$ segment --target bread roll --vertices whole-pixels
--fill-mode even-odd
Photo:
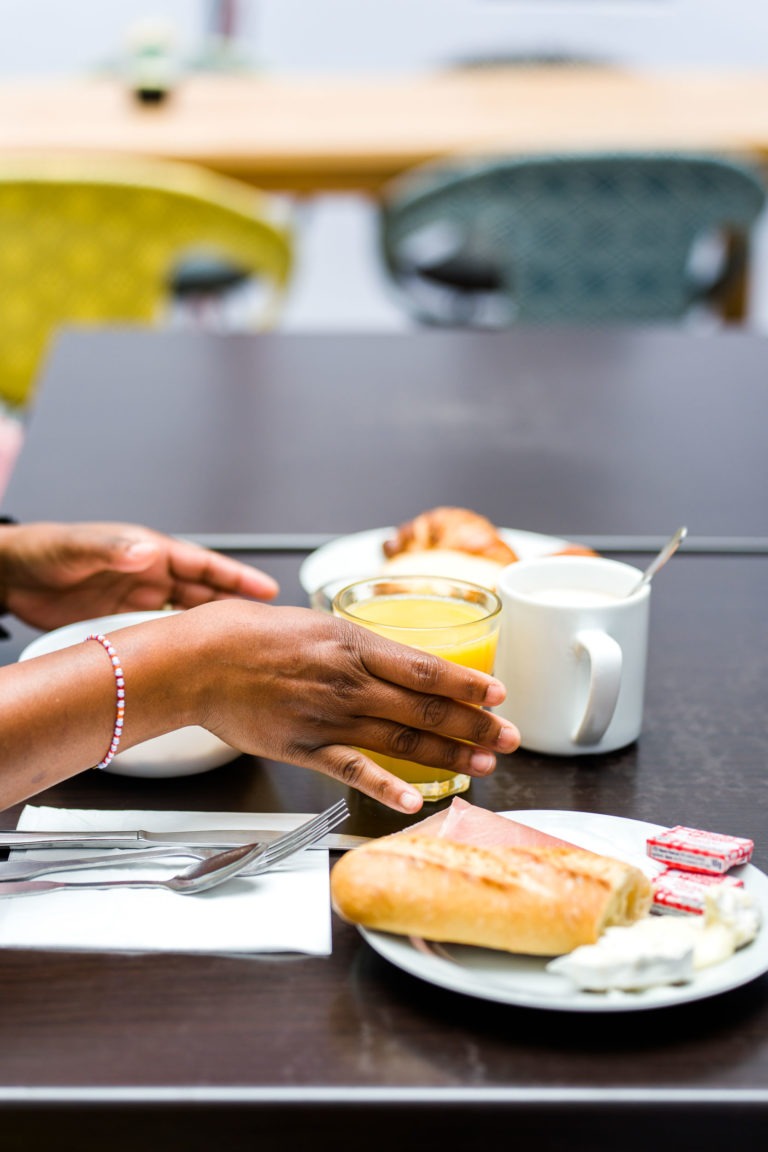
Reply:
[[[517,554],[501,537],[492,522],[485,517],[469,509],[446,506],[441,506],[422,513],[411,520],[399,526],[393,539],[383,542],[384,556],[389,559],[404,552],[421,552],[434,549],[444,549],[462,552],[487,559],[505,566],[517,560]]]
[[[495,591],[501,571],[508,565],[517,561],[518,555],[502,537],[494,524],[484,516],[469,509],[442,505],[426,511],[399,526],[393,538],[383,541],[383,551],[385,559],[382,572],[386,574],[444,576],[468,581]],[[550,555],[598,555],[588,546],[568,542]]]
[[[381,569],[381,574],[392,575],[439,576],[451,579],[467,581],[495,592],[499,577],[505,565],[481,556],[450,549],[429,549],[422,551],[409,551],[398,554],[384,563]]]
[[[343,855],[331,872],[331,894],[334,908],[343,919],[377,930],[438,941],[475,945],[517,953],[550,956],[565,954],[580,945],[594,943],[607,926],[629,924],[649,912],[652,890],[647,876],[630,864],[574,848],[483,848],[423,835],[394,834]]]

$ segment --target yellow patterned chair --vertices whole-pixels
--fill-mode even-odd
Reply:
[[[53,332],[63,324],[159,323],[166,315],[175,275],[186,258],[220,262],[260,281],[262,306],[253,326],[266,328],[275,322],[292,273],[294,240],[283,202],[239,182],[188,165],[108,156],[29,156],[0,159],[0,402],[23,408],[32,395],[35,380]]]

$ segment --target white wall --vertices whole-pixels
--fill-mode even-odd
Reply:
[[[183,54],[189,54],[199,41],[206,5],[195,0],[0,0],[0,75],[51,75],[83,72],[103,67],[120,58],[124,48],[126,30],[139,20],[158,17],[170,22],[176,30]]]
[[[768,66],[768,0],[512,0],[315,0],[261,0],[253,12],[263,63],[287,69],[303,70],[320,67],[338,70],[416,68],[469,55],[561,51],[649,65],[722,66]]]
[[[468,56],[541,52],[572,53],[649,66],[722,67],[768,67],[768,0],[366,0],[238,0],[243,42],[253,63],[275,71],[403,71],[444,64]],[[0,74],[63,74],[98,68],[120,57],[126,29],[141,18],[158,17],[171,21],[177,33],[181,55],[187,59],[199,53],[214,0],[0,0]]]

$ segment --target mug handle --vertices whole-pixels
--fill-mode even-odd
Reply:
[[[585,653],[589,659],[590,669],[590,681],[585,711],[572,737],[573,742],[578,745],[595,745],[602,739],[613,717],[618,697],[621,680],[622,662],[622,651],[617,641],[600,630],[583,630],[575,636],[575,649],[578,654]]]

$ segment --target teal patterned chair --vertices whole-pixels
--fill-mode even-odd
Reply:
[[[480,317],[480,302],[495,300],[494,324],[501,326],[518,322],[641,322],[680,320],[703,301],[729,320],[742,320],[750,235],[767,199],[762,182],[748,166],[715,157],[671,154],[574,154],[510,159],[465,160],[426,167],[406,173],[385,189],[380,208],[380,247],[384,267],[402,305],[419,321],[449,324],[473,323]]]

